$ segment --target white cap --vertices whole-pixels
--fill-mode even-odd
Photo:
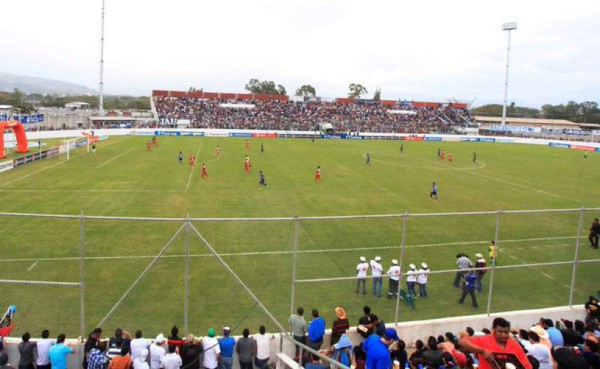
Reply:
[[[416,269],[416,265],[411,263],[409,266],[410,269]]]
[[[379,262],[380,260],[381,262],[381,257],[380,256],[376,256],[375,259],[375,261]]]
[[[428,265],[424,262],[421,264],[422,268],[427,269],[428,269]]]
[[[165,338],[163,334],[162,333],[160,334],[156,337],[155,342],[158,344],[164,343],[165,342]]]
[[[398,260],[397,259],[393,259],[391,260],[392,264],[397,265],[398,264]]]
[[[480,258],[484,257],[483,256],[481,253],[477,253],[476,252],[475,257]]]
[[[361,262],[366,262],[366,258],[363,256],[361,256],[360,259]]]

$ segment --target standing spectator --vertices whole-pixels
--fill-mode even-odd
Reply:
[[[337,319],[333,323],[331,331],[331,345],[335,345],[340,339],[342,335],[346,333],[350,326],[346,315],[346,311],[341,307],[336,307],[335,312]]]
[[[59,334],[56,341],[56,344],[50,347],[48,354],[50,359],[52,369],[67,369],[67,362],[66,355],[75,353],[73,348],[72,348],[71,344],[65,344],[65,340],[66,338],[65,334]]]
[[[147,358],[149,351],[148,349],[143,349],[139,356],[134,360],[132,365],[134,369],[149,369],[149,365],[147,361]]]
[[[180,355],[182,360],[182,367],[185,367],[187,369],[200,369],[200,362],[202,350],[202,346],[197,343],[194,336],[190,334],[187,335],[185,343],[181,347],[180,351]]]
[[[475,284],[477,276],[474,271],[469,271],[466,276],[463,284],[463,288],[461,296],[458,302],[459,304],[463,304],[467,294],[471,296],[472,308],[478,308],[478,305],[475,293]]]
[[[409,361],[413,367],[417,367],[419,365],[424,365],[424,360],[423,356],[424,350],[424,345],[423,341],[419,340],[415,341],[415,350],[411,355],[409,359]]]
[[[107,341],[100,341],[97,346],[92,349],[89,354],[88,361],[88,369],[106,369],[109,358],[105,354],[107,343]]]
[[[598,322],[600,318],[600,305],[596,297],[590,295],[588,300],[585,304],[586,315],[585,322],[587,324],[594,324]]]
[[[460,288],[461,279],[463,279],[466,273],[473,265],[470,259],[464,253],[460,253],[455,257],[457,258],[456,263],[458,269],[459,269],[456,273],[454,283],[454,287],[456,288]]]
[[[292,314],[288,320],[288,322],[291,326],[291,330],[294,340],[303,344],[306,344],[306,338],[307,326],[306,321],[303,316],[304,311],[303,307],[298,307],[297,314]],[[299,356],[299,346],[296,346],[296,352],[295,356]]]
[[[130,337],[125,337],[131,335],[127,332],[124,332],[121,328],[117,328],[115,331],[115,335],[109,339],[109,348],[116,347],[115,344],[118,339],[122,339],[124,344],[128,346],[130,345],[131,339]]]
[[[424,261],[421,265],[421,269],[419,269],[417,277],[417,281],[419,288],[419,297],[428,297],[427,288],[428,276],[430,272],[428,266]]]
[[[218,367],[220,359],[220,349],[218,341],[215,337],[216,333],[214,329],[210,328],[207,333],[208,337],[205,337],[202,342],[203,349],[204,355],[203,365],[205,369],[214,369]]]
[[[266,330],[265,326],[259,326],[259,333],[255,335],[256,347],[255,365],[260,369],[266,369],[270,356],[270,342],[273,337],[265,334]],[[313,316],[315,311],[313,310]],[[310,327],[309,330],[310,333]]]
[[[557,329],[555,328],[552,320],[550,319],[541,319],[540,323],[541,323],[542,327],[545,329],[549,336],[549,339],[552,345],[552,347],[560,346],[564,346],[564,339],[561,332]]]
[[[493,240],[490,240],[491,243],[489,247],[489,255],[490,261],[492,265],[497,265],[496,259],[498,250],[496,244],[497,243]]]
[[[100,327],[96,328],[89,334],[87,339],[84,345],[84,354],[83,361],[82,365],[84,369],[87,369],[87,362],[90,351],[98,345],[101,336],[102,330]]]
[[[239,339],[235,348],[238,354],[238,358],[240,366],[240,369],[253,369],[252,363],[252,359],[256,352],[256,345],[254,340],[249,337],[249,329],[245,328],[243,331],[243,337]]]
[[[149,349],[150,357],[150,369],[160,369],[161,365],[163,359],[167,354],[165,346],[167,340],[161,332],[156,338],[154,343],[151,344]]]
[[[105,355],[110,359],[121,355],[121,350],[124,346],[124,342],[123,338],[118,338],[108,350],[107,354]]]
[[[176,351],[176,345],[168,345],[168,353],[163,357],[159,367],[166,369],[179,369],[182,364],[182,360]]]
[[[475,265],[476,271],[476,275],[477,277],[475,285],[475,290],[480,293],[482,292],[482,279],[486,272],[486,261],[481,253],[477,253],[476,255],[475,253],[476,261]]]
[[[391,260],[392,264],[386,273],[389,277],[389,286],[388,299],[395,298],[398,294],[399,281],[401,272],[401,269],[399,265],[398,260],[393,259]]]
[[[18,348],[20,356],[18,364],[18,369],[34,369],[34,350],[36,347],[36,343],[30,341],[30,332],[25,332],[22,337],[22,342],[18,344]]]
[[[43,330],[41,334],[42,338],[37,341],[37,369],[51,369],[50,360],[48,354],[50,347],[56,343],[56,339],[49,339],[49,330]]]
[[[416,265],[411,263],[409,266],[409,271],[405,274],[407,275],[406,279],[408,294],[409,296],[416,297],[415,286],[417,282],[417,278],[418,272],[416,269]]]
[[[356,268],[357,274],[357,283],[356,287],[355,294],[358,294],[361,288],[360,288],[362,285],[362,291],[363,295],[366,295],[366,282],[367,272],[369,268],[369,264],[366,262],[366,258],[362,255],[359,259],[359,263]]]
[[[510,323],[502,318],[495,318],[492,324],[492,333],[488,335],[468,337],[462,337],[458,343],[461,348],[477,355],[479,362],[479,369],[488,369],[497,368],[498,364],[493,353],[501,354],[506,353],[514,354],[525,369],[533,369],[523,350],[516,340],[510,338]],[[495,366],[491,366],[494,362]]]
[[[233,361],[233,355],[234,349],[236,342],[234,338],[230,336],[230,327],[223,327],[223,333],[224,337],[218,339],[220,349],[221,353],[221,369],[232,369]]]
[[[381,264],[381,256],[376,256],[374,260],[371,260],[370,265],[373,278],[373,296],[381,297],[381,295],[383,280],[382,274],[383,272],[383,267]]]
[[[363,309],[364,315],[358,319],[357,330],[360,335],[364,338],[368,338],[374,331],[377,318],[375,314],[372,314],[369,306],[364,306]]]
[[[598,218],[594,218],[594,220],[590,229],[589,238],[590,244],[591,242],[591,247],[598,249],[599,245],[600,233],[600,225],[599,220]]]
[[[185,340],[184,340],[178,336],[179,331],[178,330],[178,326],[174,325],[171,330],[171,335],[167,337],[167,345],[174,345],[177,347],[181,347],[185,342]]]
[[[135,333],[135,339],[131,340],[130,344],[131,356],[132,360],[134,360],[139,356],[140,356],[142,350],[145,348],[149,349],[150,344],[152,343],[151,340],[143,338],[142,336],[143,334],[141,330],[137,330]],[[127,346],[122,346],[125,347]]]
[[[536,358],[540,364],[539,369],[552,369],[552,362],[550,350],[549,351],[548,347],[540,343],[540,338],[538,334],[533,331],[528,331],[528,337],[530,345],[527,349],[528,354]]]
[[[387,328],[382,338],[376,335],[370,336],[364,343],[364,349],[367,353],[366,366],[367,369],[387,369],[391,367],[391,357],[389,351],[389,346],[395,341],[399,340],[396,330],[392,328]]]
[[[109,369],[130,369],[132,364],[132,360],[130,355],[128,355],[129,349],[127,346],[123,345],[120,355],[110,360]],[[141,357],[142,353],[145,349],[142,349],[137,357]]]
[[[317,309],[313,309],[312,312],[313,319],[311,321],[308,328],[308,346],[316,351],[319,350],[323,342],[323,337],[325,333],[325,320],[319,316],[319,313]]]

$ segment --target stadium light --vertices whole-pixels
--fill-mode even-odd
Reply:
[[[506,124],[506,115],[507,101],[508,83],[509,71],[510,49],[511,31],[516,30],[517,26],[516,22],[511,22],[502,24],[502,31],[508,31],[508,36],[507,59],[506,66],[505,83],[504,100],[503,105],[502,120],[501,124],[504,125]]]

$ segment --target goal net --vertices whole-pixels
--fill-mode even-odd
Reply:
[[[90,149],[90,145],[88,137],[84,136],[83,137],[79,137],[66,140],[64,142],[61,146],[61,151],[60,149],[61,154],[66,153],[68,161],[70,159],[71,151],[84,147],[89,153]]]

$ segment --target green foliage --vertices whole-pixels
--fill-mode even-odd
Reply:
[[[507,117],[526,118],[540,118],[540,111],[537,109],[519,106],[516,106],[513,101],[507,108],[506,115]],[[473,115],[490,116],[502,116],[503,105],[499,104],[487,104],[473,109]]]
[[[381,89],[379,86],[375,91],[373,98],[373,100],[381,100]]]
[[[368,92],[368,91],[365,87],[360,84],[351,83],[349,86],[349,92],[348,97],[354,99],[360,98],[361,95],[369,93]]]
[[[564,119],[579,123],[600,123],[600,110],[597,102],[590,101],[586,101],[582,103],[578,103],[574,101],[569,101],[566,105],[564,104],[555,105],[547,104],[542,106],[542,113],[544,118],[551,119]]]
[[[310,85],[303,85],[295,91],[295,96],[308,96],[315,97],[316,95],[316,91],[314,87]]]
[[[282,95],[286,95],[286,91],[285,87],[280,84],[276,85],[274,81],[262,81],[262,82],[257,79],[250,79],[248,83],[245,85],[245,89],[250,92],[254,94],[261,94]]]

